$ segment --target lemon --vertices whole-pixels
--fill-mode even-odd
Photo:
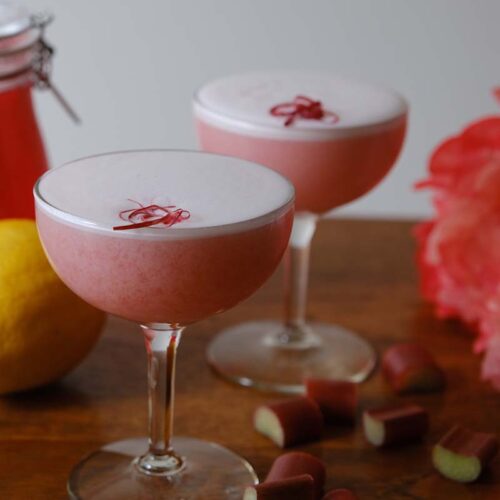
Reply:
[[[61,377],[74,367],[85,357],[97,340],[105,319],[105,314],[87,304],[67,288],[52,269],[44,253],[38,237],[35,223],[30,220],[8,219],[0,221],[0,394],[27,389],[49,383]]]

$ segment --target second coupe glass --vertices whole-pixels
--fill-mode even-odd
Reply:
[[[209,347],[208,359],[213,368],[223,376],[240,384],[289,393],[302,392],[304,378],[310,376],[363,381],[375,367],[376,355],[372,346],[356,334],[336,325],[306,321],[306,301],[310,245],[319,217],[327,211],[360,197],[379,183],[396,161],[404,140],[407,117],[406,101],[396,92],[377,85],[320,73],[275,71],[237,75],[209,82],[196,93],[194,100],[194,114],[200,146],[205,151],[222,153],[254,161],[272,168],[286,176],[294,183],[296,191],[296,214],[286,264],[285,321],[255,321],[234,326],[222,332]]]

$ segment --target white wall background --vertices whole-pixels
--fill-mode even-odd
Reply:
[[[387,83],[406,95],[412,107],[409,134],[403,155],[390,176],[373,192],[339,211],[348,215],[405,217],[430,214],[427,197],[412,192],[411,183],[423,176],[428,154],[437,142],[477,116],[499,111],[490,94],[491,87],[500,83],[500,0],[79,0],[24,0],[25,4],[36,10],[49,9],[57,16],[46,37],[57,47],[54,80],[84,119],[82,126],[74,126],[49,94],[37,93],[37,104],[53,166],[82,155],[110,150],[153,147],[194,148],[196,144],[191,119],[190,101],[193,90],[203,82],[217,76],[251,69],[286,68],[324,69]]]

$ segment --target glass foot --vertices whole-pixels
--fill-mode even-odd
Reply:
[[[148,441],[144,438],[137,438],[112,443],[89,455],[73,469],[68,482],[68,492],[71,499],[113,500],[140,499],[196,500],[241,500],[245,487],[257,483],[257,478],[250,464],[232,452],[216,444],[189,438],[173,438],[172,444],[177,454],[185,459],[185,465],[181,471],[170,476],[144,474],[138,470],[135,459],[148,449]]]
[[[241,324],[222,331],[209,346],[207,354],[208,361],[214,370],[223,377],[242,385],[270,391],[295,394],[303,392],[303,380],[307,377],[322,377],[361,382],[369,376],[376,364],[377,356],[373,347],[359,336],[341,327],[322,323],[308,323],[305,328],[307,335],[304,341],[286,343],[282,342],[287,336],[286,330],[282,323],[271,321],[261,321]]]

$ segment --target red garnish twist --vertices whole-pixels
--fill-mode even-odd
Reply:
[[[324,110],[321,101],[316,101],[308,97],[301,95],[297,95],[293,102],[288,102],[275,105],[269,111],[271,115],[287,117],[284,123],[284,126],[288,126],[292,125],[296,118],[300,118],[308,120],[318,120],[318,121],[326,119],[329,123],[333,124],[338,122],[340,118],[336,113]]]
[[[133,200],[128,200],[140,206],[135,209],[122,210],[118,215],[122,220],[130,222],[130,224],[113,227],[113,230],[126,230],[152,226],[160,224],[170,227],[177,223],[182,222],[190,217],[190,212],[172,205],[168,206],[161,206],[154,204],[148,206],[144,206],[140,203]]]

